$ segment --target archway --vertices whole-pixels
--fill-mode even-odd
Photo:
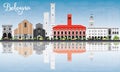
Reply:
[[[5,33],[3,33],[3,39],[7,37],[7,34]]]
[[[9,39],[12,38],[12,37],[11,33],[8,33],[8,37]]]

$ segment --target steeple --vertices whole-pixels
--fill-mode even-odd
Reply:
[[[94,19],[93,14],[91,14],[89,20],[89,25],[90,27],[94,25]]]

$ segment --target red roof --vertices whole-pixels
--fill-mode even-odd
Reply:
[[[62,29],[60,28],[65,29],[70,29],[68,28],[77,29],[86,29],[86,27],[82,25],[56,25],[58,26],[54,26],[53,29]]]

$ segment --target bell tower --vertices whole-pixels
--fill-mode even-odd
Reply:
[[[89,25],[91,28],[94,24],[94,19],[93,14],[91,14],[89,20]]]

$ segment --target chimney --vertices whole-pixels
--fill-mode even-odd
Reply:
[[[67,19],[67,25],[70,26],[72,25],[72,14],[68,14]]]

